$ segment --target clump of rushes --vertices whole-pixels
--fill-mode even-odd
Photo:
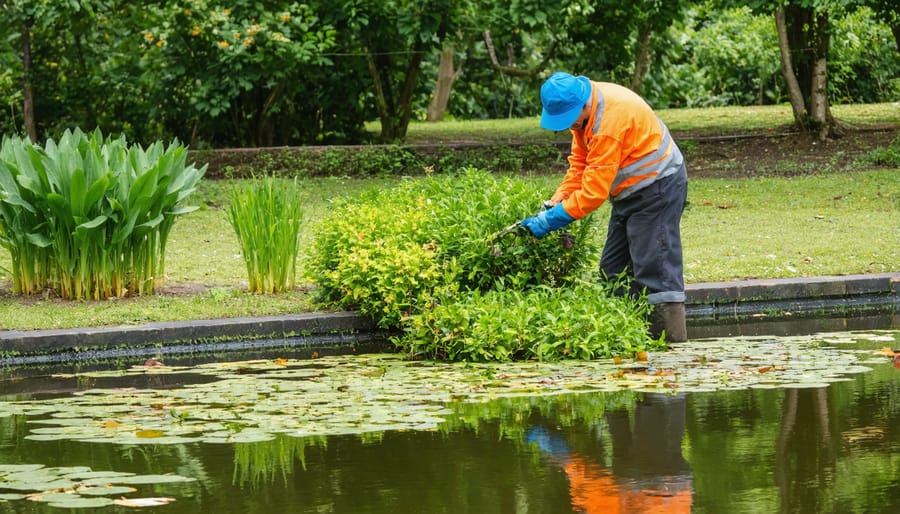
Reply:
[[[373,318],[380,327],[403,331],[392,340],[410,356],[469,361],[499,361],[522,359],[596,358],[623,355],[662,346],[662,341],[648,341],[645,301],[614,296],[609,287],[601,286],[595,276],[600,251],[592,235],[590,218],[570,224],[568,233],[553,233],[540,241],[524,231],[511,233],[498,240],[490,239],[498,230],[534,213],[549,194],[524,177],[495,176],[485,171],[469,169],[454,175],[429,176],[420,180],[410,180],[391,190],[373,190],[355,198],[337,201],[328,215],[316,226],[308,263],[303,267],[317,285],[318,300],[329,307],[357,309]]]
[[[104,139],[100,131],[85,133],[77,129],[65,132],[58,142],[49,139],[43,147],[19,137],[3,138],[0,151],[0,244],[10,251],[12,260],[13,290],[15,294],[28,294],[50,288],[66,299],[104,299],[114,296],[151,293],[164,280],[166,242],[176,216],[196,209],[185,205],[185,200],[195,189],[206,169],[186,164],[186,148],[175,140],[167,146],[158,141],[145,149],[138,145],[129,146],[124,137]]]
[[[292,182],[270,176],[255,178],[244,184],[233,187],[230,194],[230,222],[237,235],[248,273],[250,293],[276,293],[292,289],[296,281],[296,268],[299,246],[299,232],[301,220],[301,199],[300,190],[296,180]]]

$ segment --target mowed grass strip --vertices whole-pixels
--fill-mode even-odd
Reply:
[[[689,204],[682,223],[687,283],[753,278],[776,278],[892,272],[900,271],[900,182],[897,170],[884,169],[850,173],[786,178],[727,179],[699,178],[689,182]],[[68,302],[40,295],[26,297],[10,296],[11,276],[1,273],[0,329],[38,329],[140,324],[145,322],[271,315],[315,310],[306,283],[291,292],[274,295],[247,294],[247,275],[236,236],[228,221],[228,182],[204,181],[194,201],[206,207],[178,219],[169,240],[166,284],[161,295],[93,302]],[[301,256],[311,235],[311,226],[329,207],[329,200],[340,195],[353,195],[372,187],[390,187],[400,179],[328,179],[301,181],[305,222],[301,230]],[[545,183],[549,196],[560,176],[536,176],[531,179]],[[9,254],[0,251],[0,267],[9,266]],[[596,237],[604,238],[605,224],[602,220]],[[609,208],[604,205],[598,214],[607,219]],[[302,276],[302,257],[296,273]]]
[[[691,179],[688,205],[682,225],[685,250],[685,279],[690,283],[751,278],[776,278],[900,271],[900,168],[785,178]],[[308,288],[301,280],[296,290],[275,295],[247,294],[247,274],[236,235],[228,220],[228,192],[236,182],[204,180],[188,201],[203,208],[179,218],[170,234],[166,262],[166,283],[159,295],[94,302],[65,302],[48,295],[11,296],[10,256],[0,248],[0,330],[88,327],[135,324],[162,321],[272,315],[315,310]],[[789,105],[660,110],[659,114],[672,130],[714,134],[749,132],[788,126],[793,122]],[[546,141],[569,137],[566,133],[554,133],[540,129],[537,117],[509,120],[460,121],[410,124],[408,142],[469,141]],[[371,187],[388,188],[402,179],[385,178],[369,179],[325,178],[302,181],[303,219],[298,277],[302,277],[302,256],[311,236],[311,227],[328,209],[330,198],[356,194]],[[835,117],[855,127],[900,123],[899,104],[833,105]],[[549,197],[561,176],[537,176],[532,179],[545,182]],[[605,205],[598,213],[602,221],[596,237],[603,239],[609,210]]]

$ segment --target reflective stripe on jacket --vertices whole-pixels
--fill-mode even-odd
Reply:
[[[572,129],[573,138],[568,170],[553,199],[563,201],[564,211],[578,220],[599,207],[608,199],[622,199],[660,179],[678,171],[683,163],[683,157],[666,126],[640,96],[625,87],[610,83],[592,81],[592,111],[583,129]]]

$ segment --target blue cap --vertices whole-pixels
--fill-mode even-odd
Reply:
[[[576,76],[563,72],[556,72],[541,86],[541,99],[543,107],[540,126],[545,129],[556,131],[569,129],[579,116],[581,111],[591,94],[591,84],[588,78],[581,76]]]

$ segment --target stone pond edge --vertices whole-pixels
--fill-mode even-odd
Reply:
[[[250,318],[236,318],[147,323],[143,325],[90,328],[0,331],[0,364],[40,362],[48,355],[56,355],[55,361],[77,360],[83,357],[102,358],[104,353],[123,355],[148,355],[164,353],[189,352],[201,342],[206,351],[255,348],[323,345],[349,347],[384,337],[369,319],[354,312],[316,312],[310,313]],[[687,284],[686,289],[686,309],[689,328],[748,321],[811,317],[849,317],[876,314],[900,317],[900,271],[890,273],[782,279],[763,279]]]

